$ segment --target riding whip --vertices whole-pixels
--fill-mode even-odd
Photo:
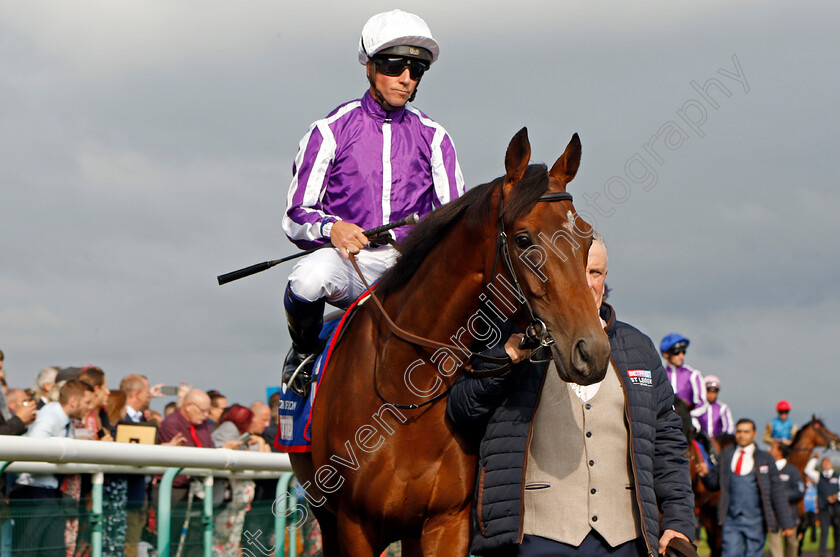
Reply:
[[[217,277],[219,285],[223,285],[230,282],[261,272],[281,263],[307,255],[323,248],[334,247],[332,243],[329,242],[323,245],[296,253],[296,254],[279,259],[267,261],[221,275]],[[363,234],[370,238],[395,228],[419,222],[419,217],[415,212],[404,219],[363,231]]]

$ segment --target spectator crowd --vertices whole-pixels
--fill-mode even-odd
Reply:
[[[184,383],[177,387],[177,394],[164,395],[164,384],[150,385],[146,376],[129,373],[115,382],[98,366],[70,367],[49,366],[40,371],[30,388],[21,377],[9,377],[10,383],[24,388],[9,387],[3,364],[5,355],[0,350],[0,434],[38,438],[63,437],[112,443],[119,439],[120,425],[151,426],[154,442],[163,445],[271,452],[276,426],[271,417],[276,415],[280,393],[273,394],[267,402],[258,399],[244,404],[232,403],[219,390],[203,390]],[[15,555],[59,555],[68,557],[89,554],[90,526],[82,517],[90,503],[90,476],[17,473],[0,476],[8,517],[12,518],[11,548]],[[103,556],[144,556],[156,541],[156,508],[159,478],[151,476],[106,474],[103,489]],[[271,510],[276,484],[275,480],[219,479],[214,484],[214,555],[235,555],[239,549],[248,522],[252,531],[272,532],[273,526]],[[196,518],[182,540],[182,528],[174,519],[186,520],[186,514],[177,515],[177,509],[204,496],[203,483],[180,475],[173,484],[172,554],[180,544],[184,555],[200,554],[203,525]],[[171,395],[174,399],[166,405],[163,415],[149,407],[151,399]],[[264,512],[247,513],[253,506]],[[194,515],[202,506],[196,503]]]

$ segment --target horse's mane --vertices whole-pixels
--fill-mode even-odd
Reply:
[[[462,196],[442,206],[426,216],[415,226],[400,246],[400,255],[395,265],[384,274],[376,290],[384,295],[407,283],[416,272],[430,252],[449,231],[452,225],[463,217],[463,221],[468,230],[477,230],[489,219],[496,219],[496,214],[492,211],[494,192],[498,190],[505,177],[500,177],[490,182],[473,188]],[[506,223],[512,222],[528,212],[548,189],[547,167],[543,164],[534,164],[528,166],[524,175],[505,202],[502,215]]]

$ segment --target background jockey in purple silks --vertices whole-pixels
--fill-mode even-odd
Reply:
[[[708,438],[715,438],[724,433],[734,435],[735,429],[734,423],[729,406],[718,400],[718,394],[721,384],[719,379],[713,375],[708,375],[705,379],[705,384],[707,396],[707,402],[704,406],[697,408],[692,412],[692,416],[699,422],[701,430]]]
[[[660,350],[666,362],[665,370],[676,395],[685,401],[690,410],[698,409],[706,404],[706,392],[702,374],[697,370],[684,364],[685,354],[690,340],[676,333],[672,333],[661,339]]]
[[[325,302],[344,308],[363,292],[363,286],[350,262],[350,254],[356,255],[362,272],[369,283],[378,278],[396,261],[397,253],[392,245],[371,246],[362,231],[407,217],[414,212],[422,216],[464,193],[464,182],[452,141],[444,128],[410,105],[423,74],[439,56],[439,47],[426,23],[418,16],[398,10],[373,15],[364,26],[359,45],[359,62],[364,65],[370,87],[362,98],[340,105],[325,118],[314,122],[302,140],[295,161],[282,227],[290,240],[303,250],[332,242],[336,249],[322,249],[301,259],[291,273],[284,300],[293,345],[286,367],[317,350]],[[398,228],[393,234],[398,240],[409,231]]]

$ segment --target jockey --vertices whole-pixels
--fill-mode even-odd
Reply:
[[[325,118],[314,122],[299,144],[282,224],[287,237],[302,250],[330,243],[335,247],[319,250],[299,260],[290,275],[284,299],[292,345],[286,367],[319,350],[319,336],[326,301],[342,309],[363,293],[363,286],[349,259],[354,255],[367,282],[376,280],[396,261],[397,253],[393,245],[370,245],[362,231],[416,214],[422,216],[464,193],[464,182],[452,140],[443,127],[409,104],[415,97],[420,79],[439,55],[439,46],[426,23],[418,16],[397,9],[372,16],[363,27],[358,49],[358,61],[365,66],[369,89],[362,98],[340,105]],[[399,240],[408,232],[397,228],[391,238]]]
[[[708,375],[705,379],[705,384],[707,396],[707,404],[693,411],[692,415],[699,422],[701,431],[710,438],[715,438],[724,433],[734,435],[735,430],[734,423],[729,407],[717,399],[721,384],[719,378],[713,375]]]
[[[706,404],[706,392],[704,383],[701,373],[696,369],[684,364],[685,354],[690,340],[676,333],[671,333],[663,338],[660,344],[660,350],[666,362],[665,370],[676,395],[685,401],[690,410],[698,409]]]
[[[798,431],[798,427],[793,421],[789,419],[789,413],[791,409],[790,403],[786,400],[780,400],[776,406],[777,416],[768,422],[762,439],[766,444],[771,445],[774,441],[789,445],[792,441]]]

